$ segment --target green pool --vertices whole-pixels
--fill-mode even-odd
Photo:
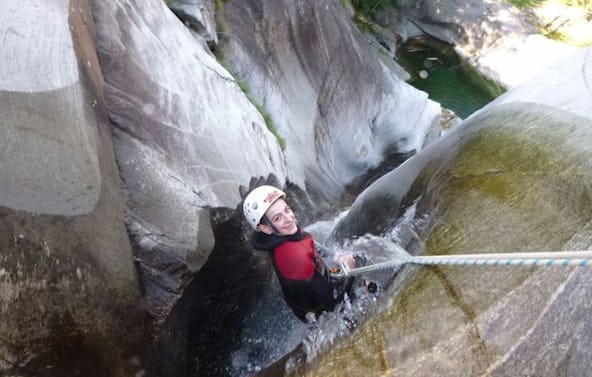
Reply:
[[[445,107],[453,111],[460,117],[464,119],[503,93],[504,89],[480,75],[470,67],[462,62],[450,45],[428,38],[415,38],[401,46],[397,52],[398,63],[407,70],[412,77],[408,83],[427,93],[431,99],[440,103]]]

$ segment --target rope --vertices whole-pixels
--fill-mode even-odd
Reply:
[[[411,256],[405,250],[398,246],[394,247],[405,256],[393,260],[372,265],[349,269],[346,265],[342,265],[342,271],[338,276],[355,276],[366,273],[383,270],[394,269],[406,264],[429,265],[479,266],[572,266],[583,267],[592,266],[592,251],[587,250],[583,251],[530,252],[514,253],[475,254],[457,255],[421,256]]]

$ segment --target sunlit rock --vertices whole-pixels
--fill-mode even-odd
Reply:
[[[45,7],[22,7],[18,1],[9,1],[2,6],[11,17],[6,16],[1,26],[3,38],[0,69],[0,111],[2,115],[0,137],[3,145],[0,152],[0,205],[20,210],[58,215],[80,215],[92,211],[98,200],[101,182],[97,152],[97,134],[96,123],[92,115],[93,98],[85,99],[68,22],[68,1],[55,2]],[[86,63],[98,70],[96,57]],[[35,16],[41,18],[41,22],[31,22]],[[48,38],[39,38],[40,34]]]
[[[489,1],[454,1],[441,2],[427,1],[407,1],[397,2],[397,11],[379,15],[381,22],[407,38],[424,34],[452,44],[460,55],[485,76],[507,88],[515,87],[574,52],[577,48],[547,38],[541,35],[525,11],[512,6],[509,2],[501,0]]]

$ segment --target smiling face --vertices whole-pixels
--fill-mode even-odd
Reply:
[[[279,235],[285,236],[295,234],[297,231],[297,224],[295,216],[288,204],[282,199],[278,199],[268,208],[265,214],[279,233]],[[257,228],[260,231],[267,234],[273,234],[273,228],[265,223],[260,223]]]

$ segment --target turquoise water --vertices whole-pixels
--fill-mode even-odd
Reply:
[[[408,83],[421,90],[426,92],[432,100],[440,103],[445,107],[453,111],[460,117],[464,119],[503,93],[504,89],[481,76],[465,64],[460,61],[449,45],[430,41],[435,47],[424,44],[425,40],[421,42],[414,41],[408,43],[400,48],[397,53],[398,63],[405,68],[412,77]],[[423,73],[423,78],[419,76]]]

